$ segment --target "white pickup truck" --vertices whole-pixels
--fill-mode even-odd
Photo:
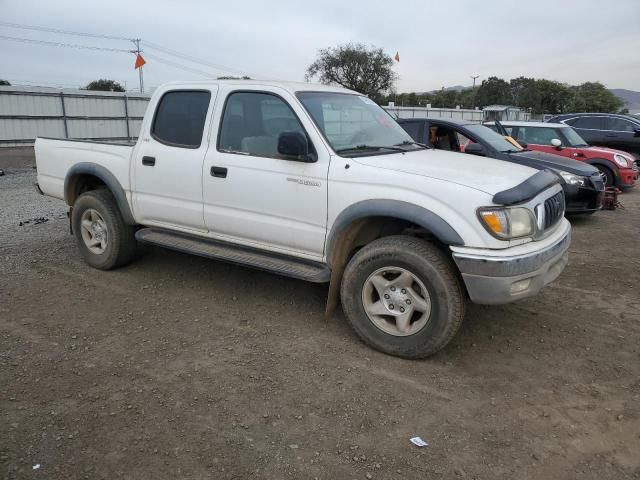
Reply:
[[[35,143],[39,192],[64,200],[71,208],[71,226],[81,253],[88,264],[105,271],[132,261],[139,242],[253,267],[313,282],[329,282],[327,312],[332,312],[340,298],[348,323],[365,342],[382,351],[407,358],[426,357],[441,349],[452,339],[463,320],[467,298],[476,303],[499,304],[531,296],[558,276],[566,264],[571,227],[564,217],[564,198],[559,178],[555,174],[493,159],[435,150],[417,143],[382,109],[365,96],[346,89],[303,83],[232,80],[165,84],[154,92],[135,146],[40,138]]]

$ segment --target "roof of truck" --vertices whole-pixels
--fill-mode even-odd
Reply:
[[[303,91],[321,91],[341,93],[349,93],[360,94],[358,92],[341,87],[314,83],[271,80],[260,80],[228,79],[223,80],[212,80],[184,81],[170,82],[164,85],[184,87],[204,86],[215,85],[253,86],[272,86],[282,88],[292,93]]]

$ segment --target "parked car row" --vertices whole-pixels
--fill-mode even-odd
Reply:
[[[566,202],[566,212],[571,214],[592,213],[601,208],[604,188],[602,178],[596,168],[580,162],[543,152],[529,150],[510,142],[501,135],[484,125],[456,120],[428,118],[430,119],[401,119],[397,121],[416,141],[432,145],[436,149],[445,150],[498,159],[503,161],[527,166],[540,170],[550,169],[561,176]]]
[[[483,125],[466,121],[436,118],[398,119],[398,123],[410,134],[415,141],[427,144],[437,149],[493,158],[534,168],[540,170],[550,169],[561,177],[565,197],[567,214],[592,214],[601,209],[605,188],[613,185],[624,190],[633,187],[638,179],[638,163],[632,154],[626,152],[605,147],[589,146],[569,124],[542,122],[487,122]],[[575,114],[570,120],[578,118]]]
[[[601,146],[591,146],[571,127],[563,123],[539,122],[507,122],[493,122],[486,124],[493,129],[510,136],[529,149],[553,154],[593,165],[601,172],[606,186],[615,186],[623,190],[634,186],[638,176],[638,166],[633,154],[623,151]]]

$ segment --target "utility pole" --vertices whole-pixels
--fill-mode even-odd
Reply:
[[[144,93],[143,72],[143,68],[141,65],[138,69],[139,73],[139,81],[140,93]],[[136,50],[132,52],[136,54],[136,60],[141,53],[140,46],[141,39],[137,38],[138,39],[134,39],[130,40],[135,44]]]
[[[472,91],[472,107],[475,108],[475,95],[476,95],[475,91],[476,79],[479,78],[479,75],[471,75],[470,78],[472,78],[473,82]]]

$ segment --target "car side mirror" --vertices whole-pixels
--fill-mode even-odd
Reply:
[[[487,153],[485,147],[478,143],[469,143],[465,148],[464,152],[468,154],[482,156],[487,156]]]
[[[555,138],[550,141],[551,145],[558,150],[561,150],[562,148],[562,143],[559,139]]]
[[[640,136],[640,128],[635,128],[634,131],[634,136],[636,137]]]
[[[279,154],[299,161],[308,162],[314,162],[315,158],[309,153],[309,143],[306,136],[300,132],[284,132],[279,135],[277,148]]]

